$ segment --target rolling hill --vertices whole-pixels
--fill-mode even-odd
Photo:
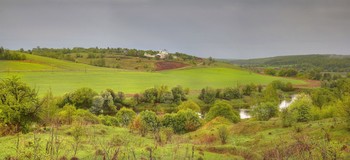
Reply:
[[[325,55],[316,54],[312,55],[301,55],[281,56],[265,58],[250,59],[242,60],[225,60],[231,63],[243,66],[247,66],[262,67],[266,66],[281,67],[285,67],[308,68],[310,67],[319,68],[325,71],[342,72],[349,72],[350,70],[350,56],[348,55]]]
[[[43,94],[51,89],[55,95],[60,95],[78,88],[85,87],[89,87],[99,92],[105,89],[109,88],[127,93],[137,93],[143,90],[154,86],[167,85],[172,87],[178,85],[189,88],[192,90],[199,90],[207,86],[218,88],[233,86],[240,84],[256,83],[257,84],[266,84],[274,80],[290,81],[295,84],[305,84],[305,81],[300,80],[269,76],[254,73],[234,67],[229,67],[230,65],[220,63],[207,67],[190,67],[182,69],[168,70],[153,72],[146,72],[125,70],[110,68],[99,67],[78,63],[33,55],[27,54],[27,60],[21,61],[8,61],[6,60],[0,61],[0,78],[4,78],[15,75],[20,76],[23,80],[39,90],[39,94]]]

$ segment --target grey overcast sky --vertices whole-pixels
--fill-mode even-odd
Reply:
[[[232,58],[251,58],[281,55],[302,54],[350,54],[350,0],[0,0],[0,46],[11,49],[17,49],[21,48],[30,49],[37,46],[54,48],[69,47],[120,47],[157,50],[166,49],[172,52],[182,52],[203,57]]]

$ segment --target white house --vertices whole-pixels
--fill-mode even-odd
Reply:
[[[160,59],[164,59],[170,54],[166,51],[168,50],[164,50],[166,49],[159,51],[158,54],[154,55],[153,55],[146,53],[144,55],[145,57],[154,58],[157,56],[159,56]]]
[[[168,51],[164,49],[164,50],[159,51],[159,53],[155,55],[158,56],[159,56],[161,60],[162,59],[166,58],[169,54],[170,53],[166,52]]]

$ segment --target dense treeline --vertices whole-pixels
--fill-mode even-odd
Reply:
[[[8,50],[3,48],[4,47],[0,47],[0,60],[25,60],[26,58],[27,57],[23,54],[17,53],[12,53]]]
[[[244,60],[235,60],[230,62],[244,66],[254,66],[259,67],[257,66],[265,67],[269,66],[280,67],[287,67],[294,68],[298,70],[306,70],[309,68],[317,68],[323,71],[334,72],[349,72],[350,70],[350,56],[340,55],[297,55],[293,56],[282,56],[267,58],[256,59]]]
[[[277,57],[256,59],[244,60],[235,60],[230,62],[241,65],[242,67],[247,68],[254,71],[271,75],[275,76],[294,77],[305,78],[315,80],[326,80],[340,78],[341,75],[333,72],[350,72],[350,57],[342,55],[300,55],[296,56],[281,56]]]
[[[45,48],[37,47],[27,52],[37,55],[49,57],[59,59],[67,60],[71,61],[75,61],[76,58],[81,58],[85,55],[87,55],[86,58],[90,59],[103,58],[108,57],[106,56],[112,54],[117,55],[121,55],[135,57],[144,58],[148,58],[144,54],[155,55],[159,53],[158,51],[150,50],[143,50],[124,48],[97,48],[99,47],[91,48],[84,48],[80,47],[68,48]],[[197,58],[197,57],[189,55],[182,53],[177,52],[173,54],[171,54],[167,57],[165,58],[169,59],[173,59],[173,56],[177,56],[175,57],[180,58],[183,60],[192,60]]]

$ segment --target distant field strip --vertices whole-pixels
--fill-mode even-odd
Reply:
[[[110,88],[118,91],[122,91],[128,93],[137,93],[143,90],[154,86],[165,85],[172,87],[178,85],[189,88],[192,90],[198,90],[207,86],[218,88],[233,86],[240,84],[254,83],[259,84],[266,84],[274,80],[290,81],[294,84],[304,84],[304,81],[284,78],[260,75],[239,70],[226,68],[198,68],[194,69],[175,70],[159,72],[139,72],[129,71],[111,70],[89,71],[85,72],[74,71],[76,72],[68,71],[44,72],[4,72],[0,73],[0,78],[8,77],[12,75],[19,75],[23,80],[39,90],[39,94],[42,94],[51,89],[55,95],[61,95],[65,93],[81,87],[89,87],[99,92],[105,89]]]

